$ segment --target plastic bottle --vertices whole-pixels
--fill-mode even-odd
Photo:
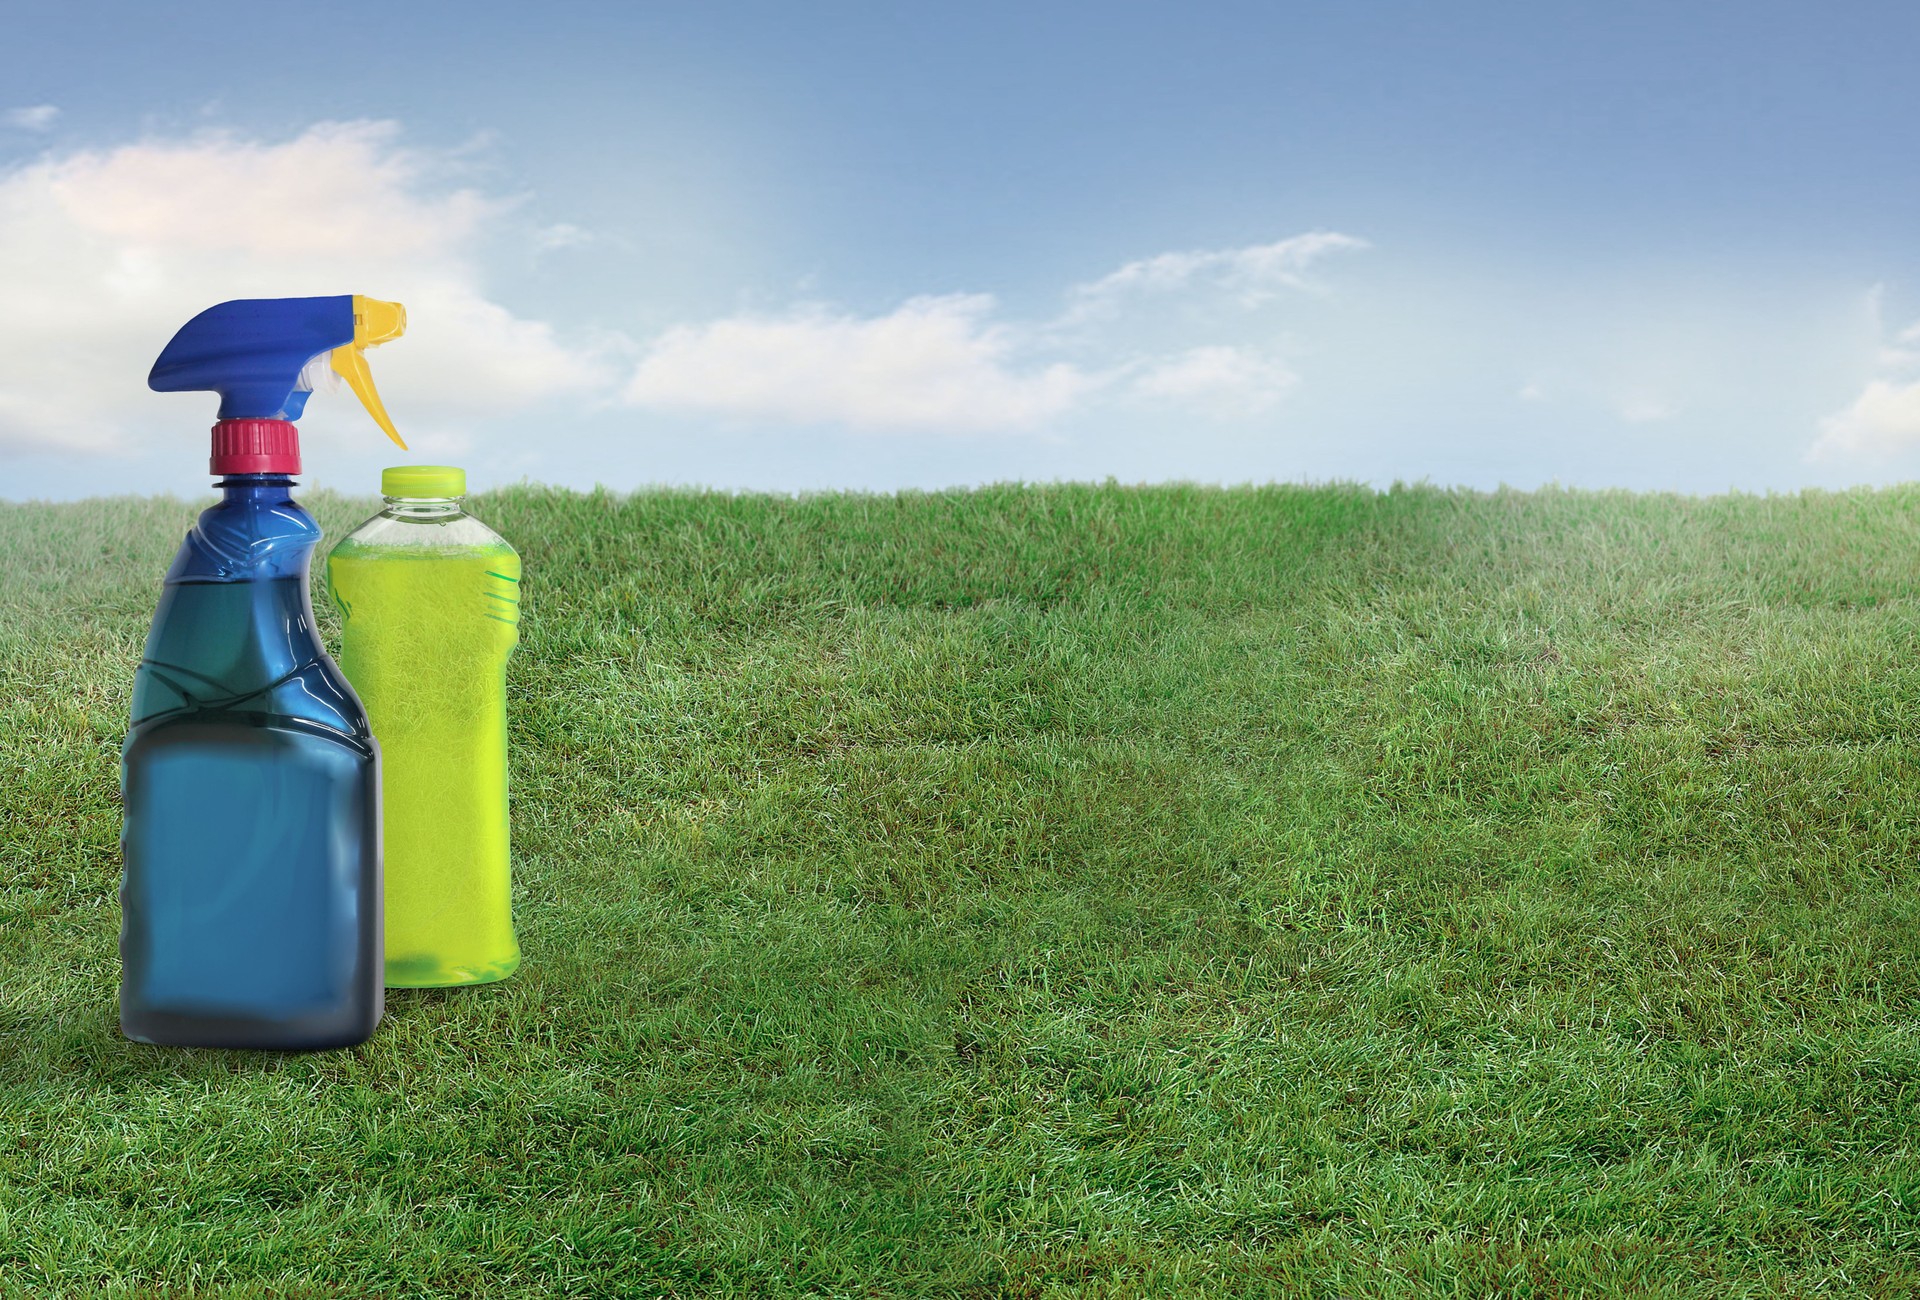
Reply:
[[[390,988],[482,984],[508,977],[521,961],[511,917],[505,683],[506,662],[518,640],[520,561],[512,547],[462,507],[466,476],[458,467],[410,466],[386,469],[381,480],[386,507],[333,548],[327,563],[329,590],[344,615],[341,666],[359,693],[382,744],[385,800],[385,981]]]
[[[396,304],[346,297],[225,302],[195,317],[168,343],[148,380],[156,391],[216,391],[222,398],[210,465],[223,499],[200,515],[169,570],[135,681],[131,729],[123,749],[122,1030],[140,1042],[189,1046],[306,1049],[347,1046],[367,1039],[382,1015],[379,751],[360,703],[316,636],[308,593],[308,567],[321,530],[291,496],[292,476],[301,472],[295,419],[304,411],[310,362],[329,357],[396,441],[360,352],[404,331],[404,311]]]

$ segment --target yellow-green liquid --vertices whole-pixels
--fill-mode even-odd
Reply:
[[[511,920],[504,667],[517,639],[519,559],[506,545],[444,548],[359,544],[348,538],[328,558],[329,587],[343,612],[343,650],[338,662],[364,704],[381,751],[384,840],[385,983],[400,987],[459,985],[502,979],[521,959]]]

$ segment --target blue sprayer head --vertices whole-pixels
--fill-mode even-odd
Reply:
[[[298,450],[290,422],[301,417],[312,388],[310,365],[323,358],[345,379],[374,419],[395,443],[405,448],[386,411],[366,365],[364,349],[400,336],[405,330],[405,310],[398,304],[352,295],[325,297],[231,300],[202,311],[179,330],[159,356],[148,379],[154,391],[213,391],[220,395],[213,472],[298,472]]]

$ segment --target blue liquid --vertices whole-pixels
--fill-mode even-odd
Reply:
[[[303,1049],[348,1046],[370,1036],[382,1011],[378,752],[359,702],[321,646],[313,627],[305,573],[320,530],[288,496],[286,480],[252,476],[225,481],[226,499],[202,515],[171,569],[136,680],[132,728],[123,751],[122,1029],[136,1040],[177,1045]]]

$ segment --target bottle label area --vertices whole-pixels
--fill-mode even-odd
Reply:
[[[257,725],[216,713],[171,718],[136,735],[127,755],[122,1013],[270,1021],[289,1027],[348,1016],[366,999],[368,931],[378,912],[377,782],[370,755],[334,736],[300,727]]]

